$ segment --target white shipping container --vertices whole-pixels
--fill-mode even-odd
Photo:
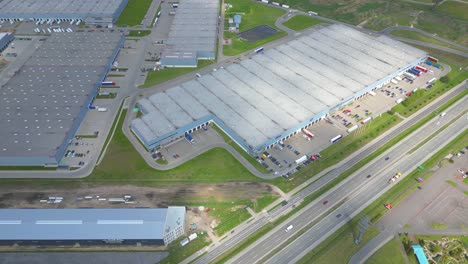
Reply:
[[[349,133],[353,132],[354,131],[358,128],[358,125],[355,125],[351,127],[346,131]]]
[[[107,110],[107,108],[103,108],[99,107],[97,108],[98,112],[106,112]]]

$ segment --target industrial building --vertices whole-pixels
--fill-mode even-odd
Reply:
[[[174,207],[164,208],[142,208],[120,209],[0,209],[0,245],[52,245],[57,246],[78,244],[83,245],[103,245],[107,244],[118,245],[134,245],[138,243],[142,245],[167,245],[185,233],[185,207]]]
[[[165,49],[161,57],[161,65],[165,67],[197,67],[198,60],[214,60],[216,56],[216,43],[218,31],[219,15],[219,1],[215,0],[180,0],[178,4],[173,4],[175,15],[170,30]]]
[[[0,34],[0,52],[2,52],[8,47],[9,43],[13,41],[14,39],[14,35],[12,33],[8,32],[3,32],[1,33]]]
[[[0,106],[0,121],[2,125],[0,129],[0,166],[57,166],[64,154],[69,142],[75,134],[87,112],[100,86],[124,42],[124,37],[118,33],[102,32],[76,32],[55,34],[43,41],[41,45],[19,70],[9,73],[11,77],[6,84],[0,88],[1,95]]]
[[[132,120],[131,128],[143,144],[150,150],[166,145],[211,122],[215,123],[247,152],[254,156],[297,133],[347,104],[388,83],[396,76],[400,75],[408,69],[424,61],[427,56],[426,52],[383,36],[373,37],[343,25],[330,25],[273,48],[260,51],[250,58],[156,94],[138,101],[138,106],[143,113],[142,117]]]
[[[105,25],[114,23],[118,18],[127,4],[129,0],[2,0],[0,3],[0,20],[13,20],[17,21],[30,20],[38,21],[39,20],[54,20],[83,21],[88,24],[101,24]]]

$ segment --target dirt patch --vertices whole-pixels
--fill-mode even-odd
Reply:
[[[228,38],[229,39],[224,39],[223,44],[224,45],[232,45],[232,39]]]

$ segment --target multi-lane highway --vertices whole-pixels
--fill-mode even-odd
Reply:
[[[443,118],[436,118],[405,139],[400,142],[349,177],[344,181],[305,208],[282,226],[278,227],[241,253],[230,261],[231,263],[258,262],[275,249],[279,248],[280,252],[269,259],[268,263],[291,263],[296,261],[346,222],[371,202],[376,199],[385,191],[393,185],[388,183],[389,179],[399,171],[405,175],[413,170],[433,153],[442,147],[451,138],[463,132],[468,126],[468,121],[464,115],[419,149],[410,154],[407,153],[423,140],[465,111],[468,99],[464,98],[448,110]],[[347,199],[336,211],[326,216],[317,224],[307,231],[301,229],[307,226],[312,221],[323,214],[332,207],[345,199]],[[281,245],[297,232],[304,234],[289,245]],[[284,228],[290,224],[294,225],[294,231],[285,232]],[[327,200],[326,206],[322,203]]]
[[[281,251],[269,259],[266,263],[294,263],[298,261],[325,239],[380,196],[392,186],[387,181],[397,172],[402,172],[404,175],[413,171],[416,167],[434,154],[448,142],[460,134],[465,132],[468,127],[468,122],[466,117],[462,116],[450,126],[413,153],[410,155],[402,153],[402,158],[387,168],[380,170],[379,174],[375,175],[369,183],[365,183],[352,194],[345,203],[334,212],[328,215],[318,224],[304,232],[298,239],[281,249]],[[369,169],[362,172],[372,171],[371,167]],[[341,214],[341,217],[336,217]]]
[[[289,200],[289,203],[285,206],[278,207],[265,216],[254,221],[244,229],[238,232],[217,246],[213,247],[204,255],[198,259],[195,263],[208,263],[212,262],[218,257],[228,250],[236,245],[270,221],[271,218],[281,215],[288,211],[293,205],[300,201],[305,197],[313,193],[325,185],[343,172],[350,168],[360,160],[368,155],[396,136],[404,130],[408,128],[417,122],[462,91],[468,88],[468,83],[465,81],[448,92],[446,96],[437,102],[412,116],[400,124],[398,128],[382,137],[378,140],[366,146],[350,159],[343,163],[338,167],[330,172],[299,192]]]

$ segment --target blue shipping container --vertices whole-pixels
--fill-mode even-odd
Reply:
[[[428,61],[426,61],[424,62],[428,65],[432,65],[432,62]]]
[[[188,141],[192,143],[193,141],[193,139],[191,135],[187,132],[185,132],[185,137]]]

